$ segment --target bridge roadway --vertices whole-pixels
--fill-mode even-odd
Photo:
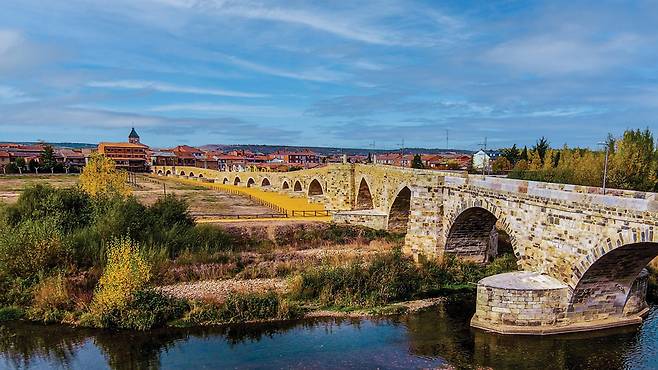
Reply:
[[[258,188],[305,198],[310,204],[323,204],[327,209],[341,210],[333,216],[334,222],[355,224],[406,233],[404,251],[416,259],[443,257],[446,253],[484,263],[497,255],[499,233],[507,234],[521,272],[493,276],[478,282],[477,308],[472,323],[474,327],[505,333],[543,334],[585,330],[637,323],[646,311],[647,277],[644,268],[658,253],[658,234],[653,232],[658,222],[658,194],[610,189],[605,196],[600,188],[515,180],[453,172],[408,169],[381,165],[333,164],[314,169],[289,172],[222,172],[192,167],[153,166],[153,172],[162,176],[201,177],[223,184]]]

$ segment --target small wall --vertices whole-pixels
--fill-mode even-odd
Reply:
[[[333,221],[339,224],[359,225],[379,230],[387,230],[387,215],[376,211],[368,210],[361,210],[359,211],[343,211],[333,215]]]
[[[569,291],[566,285],[551,277],[532,272],[521,271],[495,275],[478,281],[476,311],[471,323],[473,326],[494,331],[505,332],[507,326],[521,327],[538,326],[552,326],[565,324],[565,320],[568,303],[568,295]]]

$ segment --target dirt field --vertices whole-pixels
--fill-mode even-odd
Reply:
[[[265,213],[274,213],[271,209],[257,204],[245,197],[220,192],[206,187],[191,185],[165,180],[167,194],[175,194],[186,199],[190,207],[190,211],[195,214],[216,213],[238,215]],[[12,204],[16,202],[23,188],[40,183],[57,187],[66,187],[75,186],[78,181],[78,175],[29,175],[13,176],[0,176],[0,202]],[[139,176],[133,194],[144,204],[153,204],[163,193],[163,185],[149,182]]]

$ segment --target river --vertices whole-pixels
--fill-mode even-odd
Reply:
[[[646,321],[640,326],[571,335],[539,337],[504,336],[487,333],[468,327],[474,304],[471,297],[451,298],[444,304],[422,312],[379,319],[318,319],[291,322],[180,329],[163,329],[146,332],[120,332],[84,329],[55,325],[46,326],[27,323],[6,323],[0,327],[0,368],[59,369],[134,369],[301,368],[324,369],[347,368],[484,368],[504,369],[658,369],[658,305],[652,308]]]

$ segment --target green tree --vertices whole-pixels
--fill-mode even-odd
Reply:
[[[500,156],[493,161],[492,165],[492,169],[494,173],[500,173],[508,171],[512,169],[512,165],[508,159],[504,156]]]
[[[56,161],[55,154],[53,146],[47,144],[43,145],[43,150],[40,156],[40,160],[43,169],[51,171],[51,173],[54,172],[55,167],[57,163]]]
[[[624,134],[622,138],[616,141],[614,153],[610,156],[608,181],[611,187],[644,191],[656,190],[656,152],[652,133],[647,128],[644,131],[638,130],[627,130]]]
[[[543,163],[547,151],[550,147],[548,140],[543,135],[536,143],[532,150],[538,153],[542,163]]]
[[[523,150],[522,150],[520,155],[519,160],[522,160],[527,162],[529,159],[528,153],[527,146],[524,146]]]
[[[411,166],[412,168],[423,169],[424,167],[420,154],[416,154],[413,159],[412,162]]]
[[[516,145],[515,143],[511,148],[505,148],[501,150],[502,154],[512,166],[517,163],[520,159],[521,154],[519,150]]]

